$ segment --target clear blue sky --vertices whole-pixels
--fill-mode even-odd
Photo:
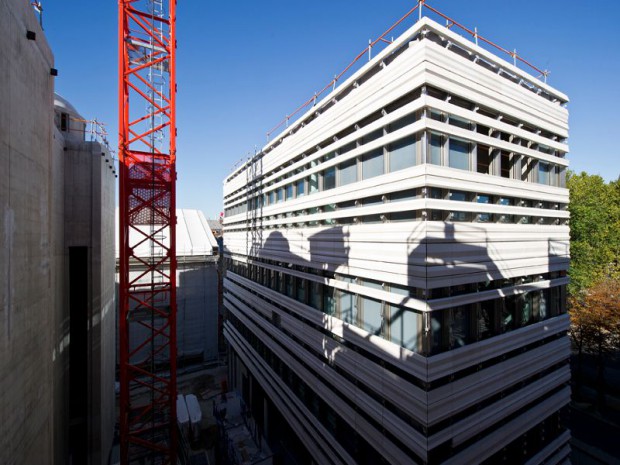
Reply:
[[[266,143],[265,133],[344,68],[359,51],[411,8],[416,2],[401,0],[315,0],[304,2],[276,0],[224,2],[218,1],[178,0],[178,166],[178,207],[202,209],[208,217],[216,217],[221,210],[222,181],[235,163]],[[572,169],[601,175],[608,181],[620,176],[620,145],[611,136],[620,133],[620,59],[620,29],[617,24],[620,2],[608,0],[594,3],[572,0],[546,0],[537,2],[438,0],[429,0],[429,4],[468,27],[477,26],[480,34],[508,49],[517,49],[519,54],[537,66],[551,71],[548,83],[570,96],[570,160]],[[54,52],[59,75],[56,79],[56,90],[73,103],[85,118],[97,118],[108,123],[111,142],[117,141],[117,2],[110,0],[43,0],[45,33]]]

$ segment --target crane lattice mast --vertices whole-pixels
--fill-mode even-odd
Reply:
[[[176,37],[175,31],[176,0],[119,0],[119,156],[120,174],[119,207],[120,274],[119,293],[120,433],[122,463],[176,464],[176,263],[175,230],[176,134],[175,111],[176,80],[175,61]]]

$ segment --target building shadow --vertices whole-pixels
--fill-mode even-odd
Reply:
[[[531,237],[525,241],[522,255],[514,249],[515,241],[498,241],[484,224],[466,223],[415,222],[406,241],[406,253],[399,265],[406,274],[406,284],[398,288],[386,287],[377,276],[378,288],[391,293],[391,302],[377,301],[382,308],[380,324],[368,323],[368,303],[374,300],[362,296],[362,287],[372,285],[372,279],[355,280],[353,264],[360,265],[351,259],[351,248],[361,246],[352,242],[357,239],[347,226],[323,228],[307,236],[308,229],[273,230],[256,253],[261,264],[291,276],[271,288],[295,301],[279,305],[281,314],[289,313],[309,325],[308,331],[320,330],[323,334],[309,342],[280,325],[279,319],[272,319],[275,331],[284,330],[283,339],[301,339],[296,342],[315,355],[319,349],[316,344],[322,340],[323,370],[348,371],[351,376],[356,376],[357,364],[363,359],[378,370],[384,369],[369,354],[379,355],[387,340],[401,347],[400,361],[420,367],[421,384],[426,372],[426,357],[453,350],[544,320],[560,312],[550,308],[550,291],[535,285],[546,273],[565,268],[567,249],[562,241]],[[524,277],[515,274],[511,260],[527,259],[539,254],[535,275]],[[305,281],[314,282],[301,293],[296,286]],[[356,310],[344,315],[342,305]],[[312,299],[315,294],[320,296],[320,304]],[[398,353],[390,350],[391,357]],[[344,377],[342,383],[351,382]]]

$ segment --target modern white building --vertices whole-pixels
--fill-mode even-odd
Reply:
[[[230,347],[230,382],[243,396],[273,450],[287,463],[316,464],[432,464],[567,463],[570,434],[564,421],[570,396],[565,286],[569,259],[568,192],[565,185],[568,126],[567,97],[542,81],[427,18],[423,18],[224,180],[224,257],[228,271],[224,283],[225,335]]]

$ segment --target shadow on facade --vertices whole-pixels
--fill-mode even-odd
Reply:
[[[562,241],[547,239],[545,263],[539,261],[538,270],[546,270],[534,275],[523,266],[514,266],[510,261],[530,258],[526,241],[522,258],[505,246],[516,242],[490,241],[486,226],[469,223],[459,232],[454,223],[444,223],[440,229],[436,223],[418,222],[408,238],[408,256],[406,266],[407,286],[392,286],[391,290],[384,287],[381,279],[356,280],[355,272],[349,270],[350,233],[341,226],[325,229],[306,237],[303,230],[292,229],[288,232],[272,231],[256,255],[262,260],[269,260],[290,271],[278,277],[278,285],[270,285],[284,295],[322,311],[324,328],[331,332],[334,328],[333,316],[342,321],[342,337],[357,339],[362,333],[350,330],[351,325],[364,330],[369,336],[379,336],[417,353],[430,355],[457,348],[532,324],[563,312],[558,306],[561,300],[556,289],[537,289],[534,282],[550,278],[546,273],[565,269],[568,259],[567,244]],[[363,296],[351,289],[356,285],[367,286],[402,296],[399,301],[381,302]],[[317,279],[307,283],[300,277],[295,277],[295,271],[317,275]],[[334,279],[334,273],[340,273],[338,291],[327,285],[329,279]],[[531,275],[520,276],[519,267]],[[412,305],[428,311],[413,311]],[[526,285],[519,290],[513,287]],[[512,267],[518,271],[508,272]]]
[[[356,268],[368,265],[351,258],[350,249],[360,250],[365,246],[355,242],[356,236],[340,226],[325,229],[306,237],[307,230],[298,229],[271,232],[257,255],[261,261],[268,260],[289,271],[280,274],[277,284],[270,282],[269,288],[322,312],[320,316],[305,307],[290,305],[282,309],[322,331],[322,354],[323,370],[338,366],[338,371],[348,371],[350,376],[358,376],[351,371],[353,350],[364,357],[381,348],[377,336],[411,351],[401,350],[401,360],[426,363],[425,357],[466,346],[558,315],[560,298],[549,289],[538,289],[535,283],[546,273],[565,268],[567,251],[565,242],[533,238],[531,245],[524,241],[523,257],[509,247],[515,240],[491,241],[485,225],[466,224],[418,222],[414,224],[407,241],[407,259],[400,265],[406,276],[406,285],[390,288],[382,286],[385,279],[378,275],[376,279],[355,279]],[[338,442],[361,463],[372,463],[377,452],[335,413],[333,422],[328,424]],[[318,419],[323,421],[323,408],[329,401],[309,392],[314,390],[309,384],[300,389],[301,377],[295,377],[295,382],[282,378]],[[540,249],[539,275],[523,277],[505,270],[521,269],[510,260],[528,259]],[[303,334],[296,334],[289,328],[279,328],[297,343],[305,346],[308,352],[318,356],[317,339]],[[367,287],[390,292],[399,297],[390,303],[364,297],[355,286]],[[260,406],[251,406],[256,418],[264,418],[262,403],[266,397],[256,382],[251,392],[260,391]],[[270,422],[270,428],[275,427],[276,437],[288,437],[282,424]],[[306,284],[295,272],[315,274],[317,278]],[[335,279],[334,273],[338,273],[338,291],[327,285],[329,279]],[[350,354],[341,364],[338,359],[345,350]],[[292,450],[282,451],[276,444],[273,451],[289,455]],[[342,381],[356,391],[356,385],[343,377]],[[412,306],[428,307],[428,311],[413,311]],[[367,247],[382,247],[378,238]],[[523,266],[524,274],[532,272]],[[547,240],[547,248],[540,243]],[[347,341],[356,348],[347,347]],[[316,296],[322,301],[317,305]]]

